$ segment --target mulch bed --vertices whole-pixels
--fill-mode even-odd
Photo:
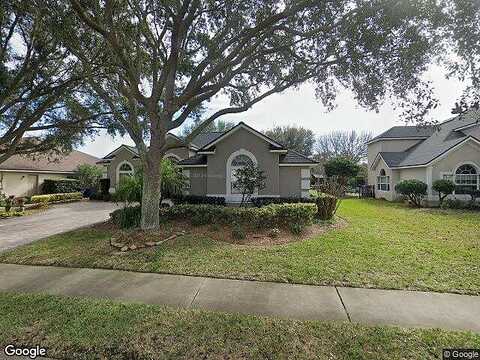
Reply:
[[[265,230],[245,229],[245,238],[241,239],[237,239],[232,236],[232,227],[224,225],[212,225],[194,226],[185,221],[170,221],[161,225],[160,230],[144,231],[138,229],[126,230],[121,230],[110,222],[95,225],[94,228],[113,232],[110,242],[112,247],[124,252],[137,250],[148,247],[158,246],[164,243],[175,241],[177,237],[187,235],[208,237],[215,240],[237,245],[266,246],[280,245],[305,240],[322,234],[329,231],[342,228],[348,225],[346,221],[338,217],[332,222],[319,223],[306,227],[302,234],[296,235],[292,234],[288,229],[280,228],[276,231],[276,236],[272,236],[271,229]]]

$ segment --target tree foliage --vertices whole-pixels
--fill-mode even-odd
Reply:
[[[83,164],[78,166],[75,172],[77,177],[80,182],[82,189],[98,189],[100,180],[103,174],[102,169],[97,166],[88,164]]]
[[[356,163],[351,160],[347,158],[341,157],[337,157],[331,159],[324,164],[325,172],[328,177],[338,178],[340,182],[345,186],[349,178],[356,177],[360,170],[360,167]]]
[[[203,128],[202,133],[211,132],[225,132],[233,128],[237,124],[231,121],[227,121],[219,119],[219,120],[212,122],[207,126]],[[201,125],[201,119],[196,119],[189,125],[185,126],[182,132],[183,136],[186,137],[192,133],[195,129]]]
[[[444,10],[448,3],[429,0],[409,1],[386,0],[358,1],[347,0],[341,1],[296,0],[287,2],[271,0],[217,1],[183,0],[179,1],[75,0],[38,0],[37,6],[45,8],[45,15],[62,43],[79,61],[88,74],[89,85],[135,142],[145,172],[142,207],[142,228],[158,227],[159,220],[157,206],[160,194],[160,160],[168,147],[164,137],[167,132],[180,126],[188,119],[202,117],[201,124],[187,137],[189,141],[220,116],[244,111],[269,96],[308,81],[315,84],[317,97],[329,108],[334,107],[335,95],[340,87],[349,88],[360,105],[376,111],[386,99],[396,99],[398,105],[410,108],[409,119],[435,105],[429,84],[422,80],[423,73],[450,38],[443,29],[448,18]],[[211,112],[204,111],[206,103],[220,95],[229,100]]]
[[[272,129],[265,132],[266,135],[271,138],[283,145],[287,148],[298,152],[303,155],[310,156],[312,155],[313,146],[315,142],[315,136],[312,130],[301,127],[293,126],[277,126]]]
[[[240,191],[242,195],[242,199],[241,203],[242,205],[249,201],[252,195],[257,191],[263,190],[266,185],[265,181],[266,177],[263,170],[262,170],[256,165],[252,163],[247,163],[246,165],[236,170],[235,171],[235,180],[233,186]]]
[[[407,197],[410,200],[411,204],[417,207],[421,207],[423,199],[427,193],[428,186],[423,182],[419,180],[414,179],[410,180],[404,180],[399,182],[395,187],[395,191],[400,194]]]
[[[116,128],[109,115],[108,111],[93,97],[89,95],[81,65],[59,42],[43,20],[46,10],[36,6],[30,1],[12,0],[0,3],[0,164],[14,154],[33,155],[37,153],[51,151],[51,158],[57,153],[70,151],[73,146],[81,142],[84,136],[94,134],[100,129],[108,129],[112,134]]]
[[[441,206],[444,200],[448,195],[452,194],[455,190],[455,185],[452,180],[438,179],[440,180],[435,180],[432,185],[432,189],[437,192],[438,192],[440,206]]]
[[[349,131],[334,131],[328,134],[322,135],[318,137],[315,147],[316,152],[321,159],[329,159],[337,157],[342,157],[347,158],[356,163],[359,163],[367,158],[367,142],[371,140],[373,136],[371,132],[365,132],[359,133],[354,130]]]

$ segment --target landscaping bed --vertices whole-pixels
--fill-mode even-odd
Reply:
[[[107,268],[150,272],[171,273],[239,279],[261,280],[308,284],[433,291],[480,295],[480,213],[468,211],[429,209],[413,209],[404,205],[375,200],[345,199],[337,214],[347,222],[348,226],[330,230],[318,235],[301,236],[301,240],[275,246],[268,244],[253,244],[247,245],[231,244],[221,239],[224,234],[219,231],[215,234],[187,233],[161,245],[121,254],[110,245],[110,240],[116,230],[108,226],[83,229],[60,235],[0,253],[0,261],[8,263]],[[209,223],[203,227],[210,232]]]
[[[77,360],[104,359],[240,359],[257,359],[261,358],[341,360],[362,359],[382,360],[401,359],[440,359],[443,348],[480,348],[480,335],[469,332],[458,332],[435,329],[409,329],[380,326],[367,326],[340,322],[296,321],[246,315],[218,313],[191,309],[177,309],[161,306],[119,303],[108,301],[41,295],[26,295],[3,293],[0,297],[0,306],[2,313],[0,320],[0,344],[11,344],[34,347],[38,345],[47,349],[47,357]]]

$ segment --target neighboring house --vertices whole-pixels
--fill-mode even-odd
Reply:
[[[229,131],[223,132],[211,132],[199,134],[191,143],[185,144],[183,140],[172,134],[167,134],[167,141],[171,149],[166,152],[166,157],[177,163],[189,180],[189,187],[187,192],[194,195],[215,196],[225,197],[227,201],[232,203],[241,201],[241,193],[233,186],[235,179],[235,170],[250,162],[256,164],[266,174],[266,188],[254,195],[277,197],[309,197],[310,181],[310,169],[318,163],[294,151],[287,149],[282,145],[242,122]],[[114,192],[123,176],[130,176],[141,166],[137,151],[134,147],[123,145],[106,156],[100,161],[106,168],[106,172],[111,181],[111,192]]]
[[[395,185],[404,179],[416,179],[425,182],[428,186],[428,200],[438,200],[438,195],[432,189],[432,183],[439,179],[450,179],[458,186],[454,196],[461,199],[467,199],[469,190],[480,190],[480,113],[473,111],[466,114],[448,120],[436,126],[425,127],[405,126],[397,126],[390,129],[371,140],[368,144],[368,183],[375,186],[375,197],[394,201],[398,196],[395,191]]]
[[[59,179],[71,177],[74,173],[78,165],[85,164],[95,165],[99,159],[88,154],[75,150],[66,155],[52,155],[51,159],[44,156],[38,156],[34,159],[25,156],[15,155],[0,164],[0,191],[7,195],[24,196],[30,196],[41,192],[41,186],[45,179]]]

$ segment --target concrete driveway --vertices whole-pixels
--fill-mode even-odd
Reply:
[[[29,216],[0,220],[0,251],[4,250],[35,241],[39,239],[101,222],[109,218],[109,213],[116,209],[119,205],[107,202],[91,201],[81,201],[64,204],[55,205],[45,211],[34,214]]]

